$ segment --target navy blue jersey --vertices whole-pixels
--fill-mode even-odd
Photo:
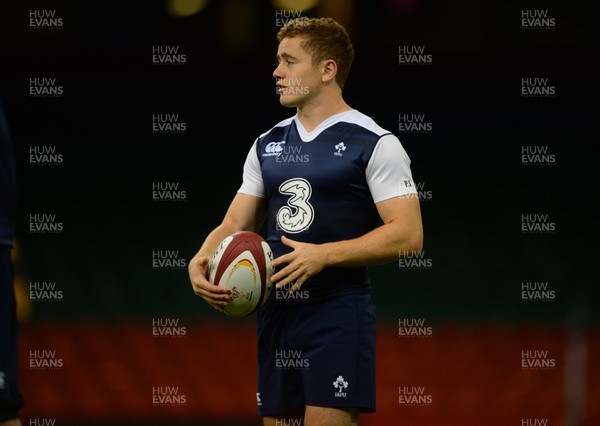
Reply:
[[[5,246],[12,247],[15,233],[16,209],[16,185],[14,156],[12,144],[7,123],[2,104],[0,103],[0,246]]]
[[[266,198],[268,202],[268,227],[266,239],[276,258],[292,250],[281,242],[281,236],[285,235],[293,240],[317,244],[357,238],[374,229],[380,220],[375,203],[385,199],[414,192],[409,166],[410,162],[397,137],[376,125],[373,120],[354,110],[331,116],[309,134],[296,117],[284,120],[256,140],[246,162],[241,192]],[[366,267],[329,267],[305,282],[298,297],[283,297],[280,290],[274,290],[270,296],[271,301],[290,302],[314,302],[344,294],[366,293],[371,290]]]

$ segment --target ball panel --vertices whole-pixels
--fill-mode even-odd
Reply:
[[[255,257],[259,275],[260,284],[260,288],[256,305],[251,311],[250,313],[254,313],[257,309],[261,307],[265,298],[266,288],[266,264],[263,254],[262,256],[263,247],[261,243],[263,242],[262,237],[260,240],[252,239],[252,253],[256,253]]]
[[[257,256],[259,260],[259,269],[261,276],[261,288],[260,297],[255,307],[251,313],[253,313],[259,309],[266,302],[271,290],[271,277],[275,271],[271,263],[273,256],[270,247],[267,242],[262,239],[257,243],[257,252],[263,254]]]
[[[232,253],[243,240],[238,238],[234,234],[225,238],[213,256],[213,262],[211,262],[211,267],[214,261],[216,263],[215,274],[211,282],[217,285],[220,281],[223,274],[232,261],[237,255],[237,253],[233,255],[233,258],[230,258]]]
[[[258,281],[260,278],[254,258],[249,251],[245,251],[232,261],[226,270],[219,284],[232,292],[232,301],[225,307],[225,312],[232,316],[244,316],[249,314],[255,306],[258,297],[260,285]]]

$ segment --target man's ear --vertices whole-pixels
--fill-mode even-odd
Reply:
[[[337,73],[337,65],[335,61],[331,59],[328,59],[323,61],[321,69],[322,69],[322,82],[325,83],[334,80]]]

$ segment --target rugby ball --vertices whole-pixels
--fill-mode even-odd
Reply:
[[[244,317],[257,311],[267,300],[272,288],[271,277],[275,271],[272,265],[273,255],[271,249],[266,241],[259,235],[253,232],[241,231],[227,237],[220,243],[211,260],[209,271],[209,280],[211,284],[221,286],[231,291],[232,300],[224,307],[224,313],[233,317]]]

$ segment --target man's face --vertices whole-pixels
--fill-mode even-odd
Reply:
[[[314,66],[311,55],[304,50],[300,45],[304,38],[296,37],[284,38],[279,44],[277,55],[278,66],[272,74],[276,79],[277,92],[280,96],[280,102],[283,106],[292,107],[300,107],[309,99],[315,96],[320,88],[321,78],[318,67]]]

